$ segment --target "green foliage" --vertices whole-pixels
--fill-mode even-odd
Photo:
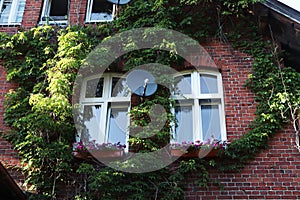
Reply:
[[[23,169],[27,176],[26,182],[36,188],[42,194],[46,194],[54,198],[56,189],[58,183],[65,180],[70,172],[72,159],[70,143],[72,143],[74,137],[75,131],[72,115],[71,99],[73,83],[76,76],[76,72],[86,55],[91,49],[90,43],[86,34],[79,29],[75,31],[70,29],[56,31],[53,27],[47,26],[32,29],[28,31],[16,34],[6,40],[1,46],[4,50],[1,55],[4,60],[9,80],[12,80],[20,86],[15,90],[11,90],[6,96],[6,101],[5,122],[12,127],[12,134],[6,136],[8,140],[12,142],[22,158],[23,165]]]
[[[300,74],[290,67],[286,67],[282,69],[278,65],[278,56],[272,51],[273,47],[271,41],[263,41],[261,36],[258,34],[257,27],[254,25],[248,26],[252,22],[247,20],[247,26],[243,23],[236,27],[237,29],[233,31],[229,37],[234,43],[237,48],[251,55],[255,58],[252,69],[253,71],[250,75],[246,85],[248,87],[256,94],[257,107],[255,119],[251,125],[251,130],[240,139],[231,143],[229,147],[226,151],[223,159],[220,163],[220,169],[230,171],[240,170],[246,164],[262,149],[268,147],[268,142],[270,138],[286,125],[290,120],[291,114],[287,112],[289,108],[288,101],[294,106],[300,106],[300,100],[299,88],[300,84]],[[239,31],[242,27],[248,27],[242,32]]]
[[[98,172],[92,165],[84,163],[78,168],[77,172],[81,174],[86,174],[89,186],[89,190],[82,192],[82,198],[91,199],[121,199],[125,197],[128,199],[156,199],[175,200],[184,198],[183,193],[185,187],[186,189],[186,178],[191,172],[195,173],[199,187],[208,188],[209,174],[207,170],[208,165],[209,164],[202,160],[197,161],[193,160],[189,160],[185,161],[181,161],[178,165],[170,166],[166,168],[153,172],[138,174],[132,174],[116,171],[110,168],[103,168]]]
[[[117,21],[109,23],[100,24],[94,28],[90,27],[71,27],[59,30],[49,26],[39,27],[10,36],[0,33],[0,57],[4,60],[9,79],[18,84],[18,88],[9,92],[6,96],[5,122],[12,127],[12,133],[5,137],[13,143],[21,155],[27,177],[26,182],[34,186],[44,199],[55,198],[57,185],[62,182],[70,180],[70,172],[75,172],[86,177],[87,184],[79,188],[79,192],[74,199],[120,199],[125,197],[129,199],[182,199],[188,176],[196,176],[199,187],[208,188],[209,184],[209,167],[218,167],[223,170],[239,170],[254,157],[261,149],[266,147],[270,137],[288,121],[289,115],[282,119],[282,113],[286,113],[288,101],[297,106],[300,101],[299,87],[300,83],[300,75],[288,67],[279,71],[270,43],[262,40],[255,27],[249,26],[250,18],[241,18],[247,15],[249,7],[258,0],[241,0],[237,1],[225,0],[220,1],[198,0],[175,0],[171,1],[161,0],[148,1],[142,0],[136,0],[125,6]],[[257,107],[256,118],[251,127],[251,131],[238,140],[233,142],[225,152],[222,160],[208,163],[202,159],[184,160],[157,171],[143,174],[132,174],[116,171],[110,168],[97,166],[84,163],[77,170],[72,164],[71,147],[75,134],[75,129],[71,109],[71,99],[73,84],[78,68],[84,63],[86,55],[100,42],[108,36],[125,30],[150,26],[168,28],[182,32],[194,38],[198,41],[203,41],[212,36],[221,36],[234,41],[235,47],[252,55],[255,59],[253,70],[246,85],[256,94]],[[169,142],[170,136],[170,122],[175,120],[170,111],[174,103],[169,97],[169,92],[164,88],[160,88],[155,96],[142,99],[142,103],[131,110],[132,126],[133,130],[150,123],[149,114],[153,105],[160,103],[167,112],[158,119],[166,122],[164,128],[158,131],[155,137],[147,139],[137,137],[131,138],[131,145],[140,151],[155,151]],[[122,57],[126,60],[124,72],[136,66],[148,63],[160,63],[174,67],[181,65],[183,60],[176,55],[176,45],[170,41],[164,40],[163,45],[170,51],[163,51],[155,49],[148,49],[133,51]],[[230,23],[238,18],[244,19],[235,24],[236,29],[230,33],[222,32],[233,28]],[[162,82],[172,85],[168,77],[161,76]],[[281,83],[281,75],[287,88],[283,90]],[[130,49],[137,44],[133,43],[124,48]],[[148,134],[147,127],[140,133]],[[123,163],[128,167],[133,163]],[[97,66],[102,63],[91,63]],[[243,20],[248,23],[242,25]]]

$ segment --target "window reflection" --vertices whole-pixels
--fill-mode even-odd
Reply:
[[[201,105],[201,109],[202,127],[203,136],[204,140],[211,139],[209,138],[221,139],[220,119],[219,112],[219,106],[217,105]]]
[[[180,107],[176,107],[175,110],[175,114],[177,122],[177,126],[175,129],[175,134],[174,138],[176,142],[191,141],[193,141],[193,125],[192,110],[192,106],[182,106]]]
[[[128,115],[127,117],[128,108],[115,108],[111,107],[110,109],[109,118],[108,138],[108,142],[114,143],[121,142],[122,144],[126,144],[126,134],[128,122]]]
[[[175,95],[186,94],[190,94],[192,93],[191,88],[191,75],[182,75],[184,76],[177,77],[175,78],[175,82],[174,93]]]
[[[85,97],[88,98],[98,97],[102,97],[103,93],[103,85],[104,79],[102,78],[96,78],[98,79],[94,79],[87,81]]]
[[[101,111],[101,105],[87,105],[85,106],[84,107],[83,117],[84,127],[84,134],[81,134],[81,135],[86,138],[82,138],[83,141],[90,141],[92,137],[94,139],[100,138],[99,137],[100,129]]]
[[[212,75],[205,75],[201,74],[200,77],[200,90],[202,94],[207,94],[218,93],[218,90],[217,77]]]
[[[118,78],[114,77],[112,79],[112,85],[111,96],[114,97],[127,97],[129,94],[129,89],[126,82],[126,79],[122,78]]]

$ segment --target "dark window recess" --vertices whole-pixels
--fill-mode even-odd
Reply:
[[[92,13],[112,13],[113,11],[113,4],[108,2],[105,0],[94,0],[92,9]]]
[[[67,19],[68,11],[68,0],[52,0],[51,2],[49,15],[55,20],[65,20]]]

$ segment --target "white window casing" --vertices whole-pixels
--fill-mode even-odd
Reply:
[[[21,24],[25,8],[26,0],[0,0],[0,25],[19,25]]]
[[[47,23],[53,25],[66,25],[68,24],[69,12],[69,0],[44,0],[43,5],[42,11],[40,19],[40,24],[45,24]]]
[[[116,5],[109,2],[105,0],[88,0],[88,2],[86,14],[86,21],[87,23],[102,22],[106,22],[113,21],[114,19],[115,14],[116,10]],[[95,6],[97,3],[97,7]]]
[[[100,144],[109,142],[114,143],[121,142],[122,144],[126,144],[126,152],[128,148],[129,131],[127,127],[129,126],[129,117],[128,113],[130,110],[130,95],[129,90],[124,83],[124,78],[117,74],[104,74],[100,79],[98,75],[87,78],[82,85],[81,95],[80,98],[80,102],[82,113],[84,113],[85,108],[89,106],[95,107],[94,109],[95,111],[97,106],[102,108],[98,110],[99,114],[97,115],[93,113],[92,118],[88,121],[84,119],[84,125],[86,126],[85,133],[89,133],[86,135],[79,132],[80,138],[77,140],[87,140],[89,141],[94,140]],[[101,79],[103,80],[102,85],[102,92],[97,91],[99,96],[91,97],[91,93],[87,89],[87,83],[92,80],[99,80]],[[119,85],[113,88],[113,78],[120,78],[118,82]],[[114,91],[118,86],[123,90],[120,91]],[[95,89],[95,85],[91,89]],[[87,132],[91,130],[94,132]],[[126,135],[121,135],[124,133]]]
[[[192,127],[186,127],[180,130],[177,126],[178,132],[173,131],[173,137],[172,142],[192,142],[197,141],[195,140],[205,141],[208,139],[215,139],[224,141],[227,139],[226,132],[225,118],[222,79],[220,72],[199,71],[187,72],[183,72],[178,74],[177,77],[185,77],[190,75],[191,79],[189,85],[189,81],[186,81],[185,84],[181,83],[181,87],[191,87],[191,93],[183,94],[185,93],[177,94],[173,93],[172,97],[178,102],[178,107],[183,107],[187,105],[192,107]],[[201,87],[205,90],[205,86],[201,85],[200,76],[205,77],[201,80],[207,83],[206,88],[207,91],[204,93],[201,92]],[[189,131],[193,130],[193,140],[191,141]],[[210,119],[202,119],[202,115],[213,117]],[[180,119],[177,119],[178,126],[182,126],[181,125]],[[182,91],[188,91],[189,89],[185,88],[181,88]],[[205,129],[209,130],[209,133],[204,133],[203,130]],[[213,133],[213,130],[217,130],[221,133]],[[178,134],[182,134],[179,138]],[[188,119],[182,119],[183,121]],[[176,131],[176,128],[172,129]],[[212,92],[208,92],[211,90]],[[215,123],[215,127],[213,126]]]
[[[184,87],[191,87],[190,94],[174,94],[170,96],[178,102],[176,109],[175,107],[172,112],[177,116],[183,116],[184,125],[178,120],[179,127],[173,126],[172,132],[173,136],[172,142],[193,142],[197,140],[204,141],[212,138],[223,141],[227,140],[225,122],[224,103],[222,82],[222,78],[220,72],[200,72],[195,71],[179,73],[178,76],[181,77],[187,75],[191,77],[190,84],[185,84]],[[120,142],[126,144],[126,151],[128,151],[129,132],[128,128],[130,121],[128,113],[130,110],[130,93],[124,77],[119,74],[108,73],[103,75],[101,78],[97,75],[89,77],[83,82],[81,91],[80,102],[82,113],[85,109],[89,109],[90,119],[84,122],[89,132],[89,141],[94,140],[99,144],[108,142],[115,143]],[[208,75],[206,88],[212,88],[212,93],[209,92],[201,95],[201,86],[200,75]],[[206,129],[207,133],[202,132]],[[91,92],[87,88],[92,89]],[[202,84],[202,89],[205,87]]]

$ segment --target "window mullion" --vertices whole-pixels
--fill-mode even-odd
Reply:
[[[169,141],[176,142],[175,134],[176,128],[176,123],[172,121],[171,124],[171,137],[173,137],[169,139],[171,140]],[[175,116],[176,115],[175,111],[175,107],[171,107],[170,112],[173,113],[171,114]]]
[[[130,132],[129,134],[130,119],[130,115],[128,114],[127,117],[127,122],[126,137],[126,142],[125,140],[126,144],[125,152],[128,152],[129,150],[129,136]],[[130,104],[128,107],[128,110],[127,110],[129,114],[130,110]]]
[[[217,78],[218,82],[218,93],[220,97],[221,103],[219,104],[219,108],[220,124],[221,136],[221,140],[223,141],[227,140],[226,128],[225,115],[225,108],[223,90],[223,83],[221,74],[218,74]]]
[[[106,127],[105,133],[105,137],[104,142],[110,142],[108,141],[109,135],[110,119],[111,112],[112,110],[112,106],[110,105],[108,105],[110,103],[107,103],[107,109],[106,108],[107,112],[105,118],[107,119],[102,121],[106,121],[106,125],[105,129]]]
[[[107,138],[106,134],[107,134],[106,128],[107,122],[108,104],[108,101],[104,101],[102,105],[103,106],[103,110],[102,108],[101,113],[100,128],[99,139],[101,143],[106,142],[106,138]]]
[[[193,108],[194,112],[193,111],[194,133],[194,140],[202,140],[203,138],[201,132],[202,134],[202,129],[200,112],[199,99],[198,99],[200,96],[200,81],[199,74],[198,72],[194,72],[191,74],[192,78],[192,86],[194,98]]]
[[[226,129],[225,117],[224,104],[223,99],[221,99],[221,104],[219,104],[219,108],[220,124],[221,136],[221,140],[223,141],[227,140]]]
[[[88,0],[88,7],[86,15],[86,21],[90,21],[92,8],[93,4],[93,0]]]
[[[108,76],[104,76],[103,86],[104,90],[103,88],[103,104],[102,117],[103,117],[100,123],[100,141],[105,142],[106,142],[108,130],[107,129],[107,122],[109,115],[108,117],[108,112],[109,106],[108,108],[109,100],[109,94],[110,90],[104,89],[106,88],[110,88],[110,77]]]
[[[194,131],[193,135],[194,141],[199,139],[202,140],[201,127],[201,120],[200,109],[201,109],[199,105],[199,101],[198,99],[194,99],[193,112],[193,123]]]

